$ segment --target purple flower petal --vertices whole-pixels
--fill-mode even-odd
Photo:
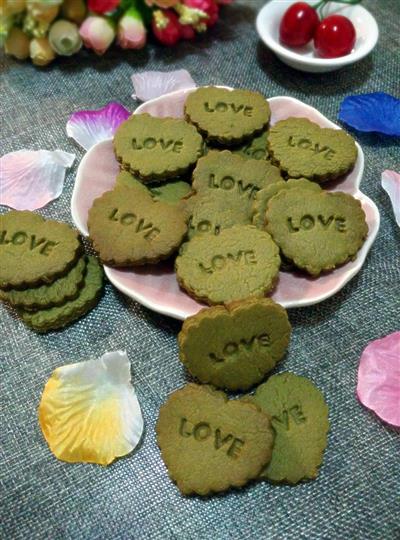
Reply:
[[[366,347],[361,356],[358,373],[357,395],[362,404],[376,413],[381,419],[395,427],[400,427],[400,331],[391,334],[383,338],[373,341]]]
[[[357,130],[365,132],[377,132],[392,136],[400,136],[400,100],[386,93],[380,92],[375,93],[364,94],[346,97],[342,102],[339,113],[339,120]]]
[[[196,88],[196,85],[191,76],[187,70],[182,69],[180,70],[166,72],[156,71],[150,71],[132,74],[132,81],[135,93],[131,96],[135,99],[143,101],[147,101],[178,90]]]
[[[61,195],[64,184],[65,169],[71,167],[75,159],[75,155],[58,150],[54,151],[41,150],[37,151],[21,150],[4,155],[0,160],[0,204],[19,210],[35,210],[44,206]]]
[[[86,150],[88,150],[97,143],[107,139],[112,138],[116,130],[122,122],[128,119],[131,114],[127,109],[117,102],[111,102],[104,107],[96,110],[83,110],[72,114],[69,119],[66,127],[67,135],[72,138],[81,146]]]
[[[394,171],[387,170],[382,173],[382,181],[381,181],[383,189],[387,192],[391,200],[392,205],[396,220],[398,226],[400,227],[400,174]]]

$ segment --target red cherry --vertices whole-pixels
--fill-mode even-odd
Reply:
[[[349,54],[352,50],[355,44],[356,38],[356,33],[353,23],[347,18],[340,15],[331,15],[321,21],[314,35],[314,44],[318,55],[324,58],[334,58],[343,56]]]
[[[305,2],[296,2],[287,9],[282,18],[280,25],[280,39],[282,43],[291,47],[298,47],[306,45],[312,38],[319,23],[319,18],[315,9]]]

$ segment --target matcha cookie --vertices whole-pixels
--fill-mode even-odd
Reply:
[[[168,183],[156,183],[144,185],[138,177],[136,177],[127,171],[121,171],[116,178],[116,186],[123,185],[129,187],[133,187],[142,191],[143,193],[150,194],[154,200],[175,204],[191,193],[192,189],[190,184],[181,180],[169,180]]]
[[[234,195],[228,195],[219,190],[214,193],[208,192],[202,193],[198,193],[186,200],[186,211],[188,214],[188,239],[192,238],[197,234],[204,234],[206,233],[218,235],[221,231],[234,225],[238,225],[251,224],[252,220],[251,213],[251,206],[247,200]]]
[[[299,179],[290,179],[287,181],[280,181],[269,185],[256,193],[255,199],[253,203],[253,224],[261,229],[265,229],[265,216],[269,200],[281,190],[290,189],[299,189],[299,188],[311,191],[318,192],[323,189],[317,184],[306,179],[301,178]]]
[[[269,417],[253,404],[234,400],[228,400],[226,395],[209,387],[190,384],[172,393],[165,404],[161,407],[156,427],[157,441],[161,451],[162,458],[168,470],[169,475],[184,495],[198,494],[203,496],[227,490],[232,487],[241,487],[252,479],[257,478],[263,468],[271,458],[273,438]]]
[[[175,262],[175,268],[178,282],[191,296],[200,301],[204,301],[209,304],[221,304],[243,299],[251,296],[262,297],[274,287],[278,276],[280,262],[279,249],[268,234],[250,225],[238,225],[224,230],[218,235],[197,235],[182,246],[179,254]]]
[[[270,130],[268,136],[268,147],[271,159],[275,163],[290,177],[295,178],[304,177],[317,182],[324,182],[342,176],[353,168],[357,158],[357,149],[354,139],[343,130],[337,129],[321,128],[316,124],[304,118],[289,118],[276,123]]]
[[[290,340],[291,326],[285,309],[268,298],[259,299],[251,298],[240,302],[203,309],[197,314],[186,319],[178,336],[179,352],[180,359],[192,375],[205,384],[210,383],[219,388],[225,388],[232,391],[245,390],[258,383],[263,379],[266,373],[273,369],[278,361],[284,356]]]
[[[211,142],[231,146],[248,140],[265,130],[270,120],[270,108],[268,102],[260,93],[247,90],[231,90],[214,87],[202,87],[188,95],[185,105],[185,118],[191,123]]]
[[[96,258],[92,256],[88,256],[87,270],[84,285],[76,299],[65,303],[61,306],[41,310],[34,312],[19,310],[18,311],[24,322],[35,331],[41,333],[62,328],[80,318],[97,305],[103,289],[103,271]]]
[[[306,378],[287,372],[273,376],[265,383],[258,387],[256,392],[251,401],[260,406],[262,410],[272,417],[272,425],[276,433],[271,462],[264,469],[260,477],[275,482],[285,482],[294,484],[304,480],[317,478],[318,469],[322,462],[323,454],[327,444],[327,434],[329,429],[328,408],[322,394],[314,384]]]
[[[163,181],[168,178],[182,175],[193,167],[203,152],[203,140],[195,128],[183,120],[171,118],[161,118],[153,117],[147,114],[140,114],[132,116],[120,125],[114,136],[114,149],[117,160],[122,164],[123,168],[129,171],[134,175],[138,175],[143,182],[147,182],[156,180]]]
[[[244,158],[249,159],[265,160],[269,159],[269,154],[267,146],[267,136],[269,132],[265,131],[244,144],[238,147],[234,147],[230,150],[234,153],[239,155]]]
[[[183,211],[168,204],[154,201],[150,195],[125,186],[118,186],[112,191],[107,192],[95,200],[89,212],[88,223],[89,235],[95,249],[103,263],[112,266],[131,266],[157,262],[167,258],[179,247],[187,231],[186,217]]]
[[[76,263],[81,251],[81,246],[78,233],[66,224],[50,220],[46,220],[39,215],[29,211],[11,211],[0,216],[0,288],[5,289],[13,288],[18,289],[37,286],[41,284],[50,283],[67,272]]]
[[[204,157],[199,160],[193,174],[193,181],[192,185],[194,190],[199,193],[209,192],[214,193],[221,191],[228,195],[239,197],[245,205],[247,201],[252,201],[259,190],[275,182],[282,180],[279,169],[268,162],[263,160],[246,159],[227,150],[219,152],[217,151],[211,151]]]
[[[368,233],[368,228],[365,218],[365,214],[359,201],[350,195],[342,192],[306,192],[300,188],[278,192],[269,202],[266,214],[266,228],[280,248],[285,257],[292,261],[297,267],[306,271],[312,275],[317,276],[323,271],[331,270],[355,257]]]
[[[47,308],[64,304],[67,301],[72,300],[78,296],[80,290],[84,283],[86,268],[86,261],[85,257],[81,257],[76,264],[66,275],[59,278],[50,284],[42,285],[38,287],[21,290],[11,289],[7,291],[0,291],[0,299],[9,302],[12,306],[21,307],[26,310],[33,310]]]

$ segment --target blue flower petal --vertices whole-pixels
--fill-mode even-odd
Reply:
[[[377,132],[393,136],[400,136],[400,100],[387,93],[378,92],[376,93],[364,94],[346,97],[342,102],[339,113],[339,120],[357,130],[365,132]]]

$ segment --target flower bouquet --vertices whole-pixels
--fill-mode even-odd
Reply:
[[[120,47],[126,49],[139,49],[145,46],[149,30],[159,42],[168,46],[176,44],[180,40],[193,40],[197,33],[204,32],[216,23],[219,16],[219,8],[221,4],[229,4],[233,0],[40,0],[0,0],[0,43],[5,49],[5,53],[21,60],[30,58],[35,65],[46,66],[58,56],[70,56],[79,51],[83,45],[102,56],[115,40]]]

